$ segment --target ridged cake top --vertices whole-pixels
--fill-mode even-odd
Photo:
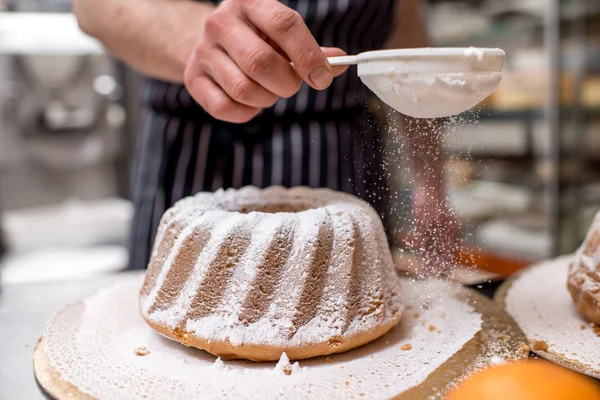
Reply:
[[[182,330],[209,341],[226,341],[235,346],[251,345],[289,348],[324,342],[332,345],[380,326],[396,323],[402,310],[398,289],[398,281],[380,219],[372,207],[356,197],[323,189],[273,187],[263,190],[251,187],[238,190],[232,189],[200,194],[180,201],[165,214],[161,222],[141,300],[142,313],[155,323]]]

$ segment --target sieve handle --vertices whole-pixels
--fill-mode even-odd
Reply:
[[[344,56],[328,57],[328,62],[329,62],[331,66],[336,66],[353,65],[358,64],[358,57],[353,55],[348,55],[350,56]],[[293,67],[294,67],[294,63],[290,63]]]
[[[356,56],[351,55],[349,56],[345,56],[329,57],[328,60],[330,64],[330,65],[334,66],[345,65],[354,65],[358,63],[358,57]]]

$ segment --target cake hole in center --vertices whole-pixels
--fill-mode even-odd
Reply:
[[[315,205],[311,205],[306,203],[271,203],[267,204],[263,203],[264,204],[247,204],[239,205],[230,211],[236,211],[245,214],[252,212],[257,212],[273,214],[274,213],[296,213],[304,211],[315,208]]]

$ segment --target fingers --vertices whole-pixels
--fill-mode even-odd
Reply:
[[[277,95],[269,91],[247,76],[229,56],[220,49],[215,48],[210,51],[209,59],[202,63],[206,72],[214,81],[218,85],[226,92],[229,97],[237,102],[251,107],[260,108],[267,108],[273,106],[278,99]]]
[[[275,42],[292,61],[300,77],[315,89],[326,89],[331,83],[334,76],[332,68],[323,52],[303,20],[299,13],[278,2],[270,0],[256,0],[243,2],[243,11],[251,23]]]
[[[218,17],[207,19],[207,32],[215,43],[221,46],[228,55],[247,76],[270,92],[282,97],[290,97],[298,91],[301,83],[301,79],[293,68],[285,58],[258,36],[255,31],[239,18],[231,18],[224,27]]]
[[[321,47],[322,50],[326,56],[327,57],[347,56],[347,53],[341,49],[337,48],[335,48]],[[332,66],[332,69],[334,77],[336,77],[342,74],[347,70],[349,66]]]
[[[207,112],[216,119],[234,123],[242,123],[250,121],[253,118],[261,111],[259,108],[252,107],[236,102],[223,91],[218,85],[205,75],[201,74],[198,75],[194,74],[192,78],[186,79],[186,85],[191,95],[202,107]]]
[[[346,53],[336,48],[320,48],[302,18],[297,12],[274,0],[231,0],[222,2],[205,21],[204,31],[189,60],[184,75],[185,84],[191,96],[213,117],[230,122],[246,122],[258,114],[261,109],[273,106],[279,97],[290,97],[297,93],[303,80],[316,89],[324,89],[330,85],[334,77],[343,73],[348,68],[342,66],[333,68],[327,60],[328,56],[342,56]]]

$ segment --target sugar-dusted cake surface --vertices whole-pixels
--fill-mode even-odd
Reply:
[[[600,325],[600,212],[595,217],[591,226],[583,243],[577,251],[574,259],[569,266],[569,273],[567,285],[572,298],[578,310],[590,321]]]
[[[271,187],[266,189],[246,187],[198,194],[178,202],[164,214],[159,227],[145,281],[140,294],[141,313],[148,324],[162,334],[183,344],[205,350],[224,359],[278,360],[284,351],[291,359],[300,359],[346,351],[382,336],[399,321],[403,310],[397,277],[381,221],[372,206],[353,196],[324,189]]]

